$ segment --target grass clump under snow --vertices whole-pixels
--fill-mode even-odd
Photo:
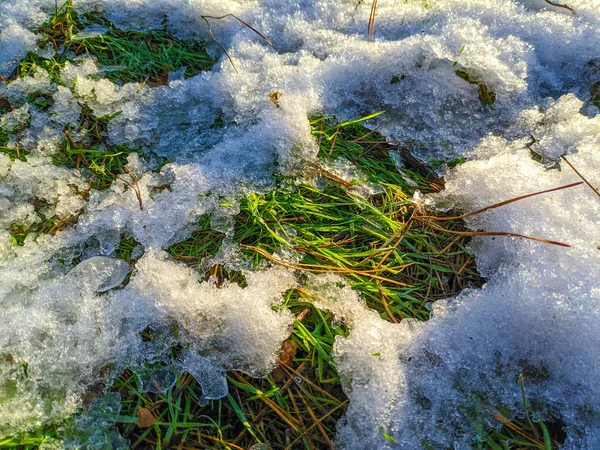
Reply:
[[[279,182],[273,190],[264,194],[249,194],[242,201],[235,222],[233,238],[253,266],[257,267],[267,262],[310,273],[333,272],[344,276],[385,319],[395,322],[407,317],[427,319],[429,301],[453,295],[464,286],[481,283],[463,238],[458,239],[451,232],[443,233],[411,221],[417,204],[411,197],[417,188],[426,193],[441,188],[410,169],[399,169],[380,135],[365,128],[360,121],[339,125],[324,117],[315,117],[310,122],[321,145],[319,162]],[[347,405],[332,358],[334,337],[347,335],[346,326],[333,320],[333,315],[315,308],[311,296],[298,287],[286,293],[284,304],[296,318],[291,336],[284,344],[279,367],[265,379],[252,378],[233,371],[228,377],[230,396],[201,408],[189,400],[199,396],[195,382],[185,375],[173,390],[180,396],[174,400],[171,392],[153,398],[149,408],[156,420],[150,429],[142,430],[132,424],[123,425],[124,436],[139,445],[145,441],[154,445],[174,445],[173,439],[183,439],[193,433],[202,443],[220,448],[245,448],[260,441],[270,448],[329,448],[334,440],[336,420],[341,417]],[[168,252],[175,258],[196,267],[208,256],[216,254],[226,234],[211,229],[209,217],[204,217],[190,238],[171,246]],[[244,283],[239,273],[216,265],[205,274],[223,281]],[[142,395],[133,395],[126,409],[133,415],[141,407],[149,409]],[[447,226],[449,230],[466,230],[459,220]],[[176,420],[188,421],[189,429],[182,425],[178,435]],[[131,383],[131,373],[118,383]]]
[[[58,82],[61,70],[67,60],[77,56],[92,55],[103,68],[103,77],[114,82],[147,82],[151,85],[167,84],[169,72],[185,68],[184,76],[189,77],[209,68],[215,63],[200,44],[182,40],[163,30],[154,30],[146,32],[124,31],[117,28],[100,13],[94,12],[78,14],[71,1],[66,1],[52,18],[37,30],[46,37],[37,44],[41,50],[37,52],[29,52],[20,65],[18,72],[20,76],[30,75],[39,67],[47,70],[52,80]],[[49,59],[39,55],[45,51],[51,51],[57,49]]]

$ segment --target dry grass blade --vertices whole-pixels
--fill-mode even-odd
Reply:
[[[371,42],[373,40],[374,36],[375,17],[376,13],[377,5],[378,0],[373,0],[370,13],[368,24],[368,38]]]
[[[141,191],[138,184],[137,177],[126,167],[123,168],[129,175],[133,181],[133,183],[128,181],[124,179],[117,175],[116,178],[122,181],[127,185],[133,190],[135,194],[139,204],[140,210],[143,210],[143,205]]]
[[[446,232],[452,234],[463,236],[497,236],[516,237],[550,244],[570,248],[571,245],[561,242],[547,239],[518,234],[519,233],[503,232],[494,232],[492,231],[488,232],[482,231],[484,232],[463,232],[450,230],[428,223],[430,227],[438,231]]]
[[[346,181],[332,173],[326,169],[320,166],[319,164],[313,162],[309,165],[321,172],[324,177],[330,180],[338,183],[342,185],[347,188],[353,187],[352,186],[352,184]]]
[[[220,20],[224,19],[228,17],[232,17],[247,27],[259,36],[273,48],[276,50],[275,46],[273,44],[265,35],[249,24],[235,15],[230,13],[222,16],[214,16],[202,15],[201,18],[205,21],[207,25],[208,31],[211,37],[219,46],[223,50],[233,67],[237,74],[237,69],[230,55],[222,44],[218,40],[213,33],[208,19]]]
[[[336,403],[340,404],[340,400],[335,397],[328,392],[312,382],[312,381],[301,373],[301,366],[296,369],[286,364],[281,365],[290,377],[290,383],[296,381],[293,377],[298,377],[305,383],[306,383],[326,397]]]
[[[329,155],[331,155],[335,147],[339,133],[339,127],[337,127],[332,139],[330,148],[329,153]],[[340,114],[338,121],[338,124],[343,122],[342,121],[342,120],[344,112],[342,111]]]
[[[540,449],[543,450],[547,448],[544,443],[533,437],[528,434],[518,426],[510,421],[500,413],[495,413],[497,414],[493,414],[495,418],[508,428],[531,442]]]
[[[520,196],[494,204],[459,216],[448,217],[426,216],[420,216],[417,218],[438,221],[446,221],[462,219],[485,212],[486,211],[500,207],[512,203],[532,197],[551,192],[565,189],[581,185],[584,182],[577,182],[566,185],[533,193]],[[598,193],[591,185],[589,186],[596,191],[594,192]],[[582,179],[584,178],[577,172]]]
[[[381,300],[385,310],[388,315],[389,319],[394,323],[398,323],[398,322],[389,308],[389,306],[386,297],[387,297],[383,292],[380,286],[379,288],[379,292]]]
[[[223,51],[229,60],[236,73],[238,72],[233,60],[230,55],[227,51],[225,47],[220,43],[213,33],[210,24],[208,20],[205,16],[201,16],[204,21],[205,21],[207,25],[208,31],[211,37],[219,46]]]
[[[566,5],[564,5],[552,2],[551,0],[545,0],[545,2],[553,6],[566,9],[570,11],[574,14],[575,14],[575,10],[572,8]]]
[[[297,437],[290,445],[285,448],[285,450],[291,450],[297,442],[303,438],[305,434],[309,432],[314,428],[322,423],[323,421],[349,402],[349,400],[345,400],[345,401],[341,403],[333,408],[326,414],[320,418],[314,423],[306,429],[306,432]]]
[[[600,197],[600,193],[597,188],[594,187],[567,159],[564,155],[561,155],[561,157],[570,167],[588,186],[589,187],[594,191],[594,193]]]
[[[208,435],[201,433],[196,433],[198,437],[199,437],[213,441],[224,445],[229,448],[229,447],[238,450],[244,450],[243,448],[230,442],[227,442],[219,438]]]
[[[415,212],[418,210],[415,208],[409,219],[406,223],[404,227],[400,230],[401,232],[400,236],[398,237],[395,243],[382,258],[377,265],[376,268],[379,269],[389,257],[398,247],[404,239],[410,230],[412,226],[414,218]]]
[[[295,270],[307,271],[317,273],[342,273],[351,275],[354,274],[367,276],[374,279],[405,287],[409,287],[411,285],[373,274],[372,272],[383,271],[388,271],[394,269],[401,269],[409,266],[407,265],[388,267],[383,269],[365,270],[355,270],[333,266],[322,266],[310,264],[294,263],[277,259],[272,255],[259,248],[250,245],[240,244],[240,247],[255,251],[276,264]]]
[[[284,410],[272,401],[266,397],[262,396],[259,398],[270,408],[286,423],[295,431],[298,432],[297,425],[300,425],[300,421],[291,416]],[[241,382],[247,385],[252,385],[238,373],[236,372],[232,372],[235,377]]]
[[[304,398],[301,392],[297,388],[296,393],[300,398],[311,418],[316,425],[323,437],[327,443],[330,449],[334,450],[334,446],[331,440],[327,434],[321,423],[314,413],[312,409]]]

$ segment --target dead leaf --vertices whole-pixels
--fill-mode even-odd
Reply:
[[[280,357],[278,362],[278,366],[273,370],[272,375],[274,382],[281,382],[285,381],[286,377],[286,373],[282,366],[290,366],[296,353],[298,347],[295,341],[291,340],[286,340],[282,347],[282,353]]]
[[[146,428],[151,426],[157,422],[157,418],[147,409],[143,407],[138,407],[137,414],[137,420],[136,425],[142,428]]]
[[[279,101],[282,95],[282,93],[278,91],[271,91],[268,95],[270,101],[278,108],[280,108],[281,105],[280,105]]]

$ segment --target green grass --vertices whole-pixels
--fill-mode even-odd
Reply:
[[[345,329],[331,325],[331,316],[318,310],[295,289],[285,294],[285,306],[298,316],[288,345],[295,353],[289,364],[265,378],[256,379],[235,371],[228,372],[229,395],[223,399],[209,402],[205,407],[198,404],[201,391],[195,380],[188,374],[178,375],[176,385],[164,394],[140,393],[137,377],[131,372],[125,372],[111,388],[121,393],[123,407],[118,427],[123,436],[132,442],[131,448],[174,448],[185,443],[186,448],[218,448],[229,449],[246,448],[256,442],[268,443],[271,448],[282,448],[295,440],[295,448],[307,448],[311,445],[321,449],[334,434],[335,424],[345,410],[347,402],[337,383],[337,376],[330,362],[331,346],[336,335],[345,335]],[[140,411],[153,419],[142,428],[136,425]],[[311,427],[314,423],[313,417],[323,418],[319,426]],[[319,366],[323,371],[312,370]]]
[[[32,450],[36,450],[45,445],[59,445],[60,441],[60,431],[57,425],[49,425],[39,428],[34,431],[15,436],[8,436],[0,437],[0,448],[5,449]]]
[[[127,146],[121,145],[117,145],[106,148],[94,146],[87,148],[79,143],[72,140],[67,137],[62,143],[58,151],[52,155],[53,163],[58,166],[66,166],[70,168],[75,168],[82,169],[82,173],[89,181],[89,185],[91,189],[103,189],[109,187],[115,180],[125,176],[128,181],[130,177],[125,167],[127,163],[127,156],[134,151]]]
[[[459,77],[466,81],[470,84],[474,84],[478,86],[478,91],[477,91],[480,102],[484,105],[490,105],[494,104],[496,100],[496,96],[495,92],[490,89],[487,85],[481,81],[480,77],[472,74],[466,69],[459,69],[454,72],[459,76]]]
[[[430,302],[458,294],[464,287],[482,283],[466,246],[469,238],[458,233],[468,231],[461,220],[444,222],[445,232],[421,219],[413,195],[417,189],[425,194],[442,189],[435,181],[410,170],[397,168],[383,137],[363,127],[362,121],[373,116],[340,124],[327,117],[314,117],[309,120],[320,146],[318,161],[291,177],[280,177],[275,188],[269,193],[246,195],[235,218],[234,242],[240,244],[249,262],[257,266],[267,261],[287,266],[299,273],[335,272],[344,277],[385,320],[397,322],[405,318],[428,319]],[[278,367],[264,378],[253,378],[236,371],[228,372],[228,397],[200,406],[201,388],[189,374],[177,375],[176,385],[163,394],[141,393],[137,375],[127,370],[109,389],[120,394],[122,410],[117,420],[118,431],[131,442],[131,448],[206,448],[239,449],[262,443],[272,449],[295,448],[329,448],[335,436],[335,425],[348,406],[331,354],[335,338],[349,333],[344,325],[334,322],[331,314],[319,310],[301,287],[285,292],[283,304],[296,318]],[[68,0],[39,31],[47,36],[40,43],[67,51],[46,60],[31,52],[20,65],[20,76],[30,75],[41,66],[57,83],[69,53],[94,56],[106,70],[102,76],[116,82],[146,82],[152,85],[165,84],[168,72],[186,66],[186,77],[210,68],[213,62],[200,44],[178,40],[164,31],[141,33],[120,31],[100,15],[79,15]],[[85,106],[80,126],[87,131],[82,139],[75,141],[69,131],[52,161],[57,165],[80,169],[92,189],[103,189],[119,178],[135,183],[125,169],[128,154],[138,150],[122,146],[106,146],[107,126],[112,117],[96,118]],[[552,439],[561,441],[551,425],[518,419],[504,423],[499,432],[478,423],[478,449],[553,448]],[[172,258],[196,267],[219,250],[225,235],[211,228],[209,217],[203,216],[191,236],[167,249]],[[63,427],[69,428],[69,419],[61,427],[48,425],[21,436],[0,439],[0,448],[38,448],[41,443],[61,437]],[[42,218],[34,227],[14,226],[11,231],[15,245],[21,245],[29,234],[53,233],[75,219]],[[361,178],[375,186],[377,192],[369,196],[356,194],[362,182],[347,181],[334,174],[330,164],[342,160],[352,165]],[[245,286],[244,274],[215,266],[205,272],[205,278],[213,277],[220,286],[226,281]],[[116,256],[134,264],[136,242],[131,236],[123,235]],[[477,87],[481,103],[492,104],[496,97],[478,80],[456,73]],[[101,36],[80,40],[73,37],[91,24],[103,25],[109,30]],[[0,150],[12,158],[26,160],[26,151],[5,147],[8,137],[0,134]],[[282,248],[298,254],[297,262],[282,261],[275,256]],[[48,98],[37,96],[31,99],[41,110],[49,106]],[[143,333],[144,339],[154,338],[150,328]],[[0,100],[0,111],[13,107]],[[454,160],[440,163],[453,166],[464,161]],[[158,186],[154,194],[170,186]],[[395,76],[390,83],[401,82]]]
[[[0,145],[0,152],[8,156],[12,161],[17,159],[21,161],[27,161],[27,154],[30,153],[26,150],[18,147],[8,147],[4,145]],[[0,138],[1,140],[1,135]]]
[[[441,188],[420,175],[407,170],[398,171],[381,136],[368,130],[359,121],[337,124],[326,118],[316,116],[310,122],[321,146],[318,162],[292,177],[280,178],[276,187],[266,194],[250,194],[243,199],[235,223],[234,241],[242,245],[249,261],[256,265],[268,260],[276,264],[291,265],[272,256],[283,247],[299,252],[303,259],[290,267],[301,272],[336,272],[345,277],[385,319],[397,321],[409,316],[425,320],[428,316],[427,302],[457,293],[464,286],[481,282],[463,242],[451,233],[442,233],[412,219],[416,206],[411,199],[416,187],[426,193]],[[288,359],[265,379],[251,378],[236,372],[229,373],[230,396],[203,407],[183,407],[187,395],[198,398],[199,393],[194,381],[183,377],[175,389],[181,397],[137,395],[127,409],[131,417],[142,404],[161,420],[142,431],[131,424],[121,424],[124,435],[133,440],[136,447],[164,448],[177,445],[184,439],[195,448],[245,448],[260,441],[270,448],[327,448],[334,438],[336,421],[345,411],[347,404],[331,355],[335,336],[347,336],[346,326],[334,323],[332,316],[317,309],[301,287],[285,293],[284,304],[296,317],[291,336],[284,346]],[[190,237],[168,248],[171,257],[197,267],[203,259],[217,252],[224,235],[210,228],[210,219],[204,216]],[[353,193],[353,186],[326,169],[327,163],[340,158],[352,163],[364,179],[379,186],[380,192],[369,197],[360,197]],[[245,283],[240,272],[228,272],[216,265],[206,273],[222,281]],[[465,230],[461,221],[445,225],[451,230]],[[173,411],[188,412],[174,420]],[[300,181],[312,178],[320,187]],[[168,421],[161,418],[170,415]]]
[[[30,51],[20,65],[20,76],[30,75],[40,67],[47,70],[52,80],[59,83],[60,73],[71,52],[74,56],[93,55],[104,70],[103,77],[115,82],[147,82],[151,84],[166,84],[169,72],[185,67],[185,76],[188,77],[211,68],[214,62],[202,45],[196,42],[182,40],[163,30],[154,30],[147,32],[124,31],[117,28],[100,13],[95,12],[82,14],[78,13],[70,0],[62,5],[52,17],[37,30],[45,36],[39,44],[40,48],[51,44],[59,51],[51,59],[45,59]],[[107,30],[100,35],[88,38],[80,38],[76,35],[92,25],[101,26]]]
[[[34,239],[41,234],[54,234],[68,225],[76,222],[77,218],[76,216],[67,215],[66,217],[62,218],[57,217],[47,218],[42,214],[38,213],[40,221],[32,225],[16,224],[11,226],[9,230],[12,242],[14,246],[23,246],[27,237]]]
[[[222,244],[225,234],[212,229],[210,225],[210,216],[202,216],[199,221],[197,228],[188,239],[175,244],[168,248],[168,253],[175,259],[184,262],[189,265],[197,265],[201,263],[202,259],[216,254]]]
[[[465,246],[467,238],[454,234],[467,230],[460,219],[446,223],[447,233],[431,228],[428,222],[418,220],[412,196],[417,188],[422,192],[431,192],[438,188],[417,173],[398,169],[390,157],[387,144],[359,123],[352,123],[344,126],[328,125],[325,118],[314,118],[312,123],[315,134],[321,137],[320,161],[307,169],[302,176],[311,177],[317,184],[292,181],[264,195],[249,195],[242,201],[240,214],[236,219],[236,233],[233,239],[240,243],[256,265],[266,258],[294,269],[317,273],[334,272],[343,276],[360,292],[370,307],[379,311],[384,318],[395,321],[410,317],[425,320],[429,313],[425,303],[457,294],[462,288],[480,282],[471,257]],[[379,192],[366,198],[353,193],[354,186],[327,170],[327,162],[339,158],[351,162]],[[272,255],[282,247],[295,252],[303,259],[297,263],[278,261]]]

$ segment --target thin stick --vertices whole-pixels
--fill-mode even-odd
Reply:
[[[577,186],[583,184],[583,181],[574,183],[525,195],[517,197],[504,201],[458,216],[448,217],[426,216],[419,216],[418,219],[424,219],[436,221],[445,221],[462,219],[468,217],[484,212],[488,210],[493,209],[528,198],[546,193],[552,192]]]
[[[597,188],[594,187],[567,159],[564,155],[561,155],[561,157],[570,167],[594,192],[595,193],[600,197],[600,193]]]

